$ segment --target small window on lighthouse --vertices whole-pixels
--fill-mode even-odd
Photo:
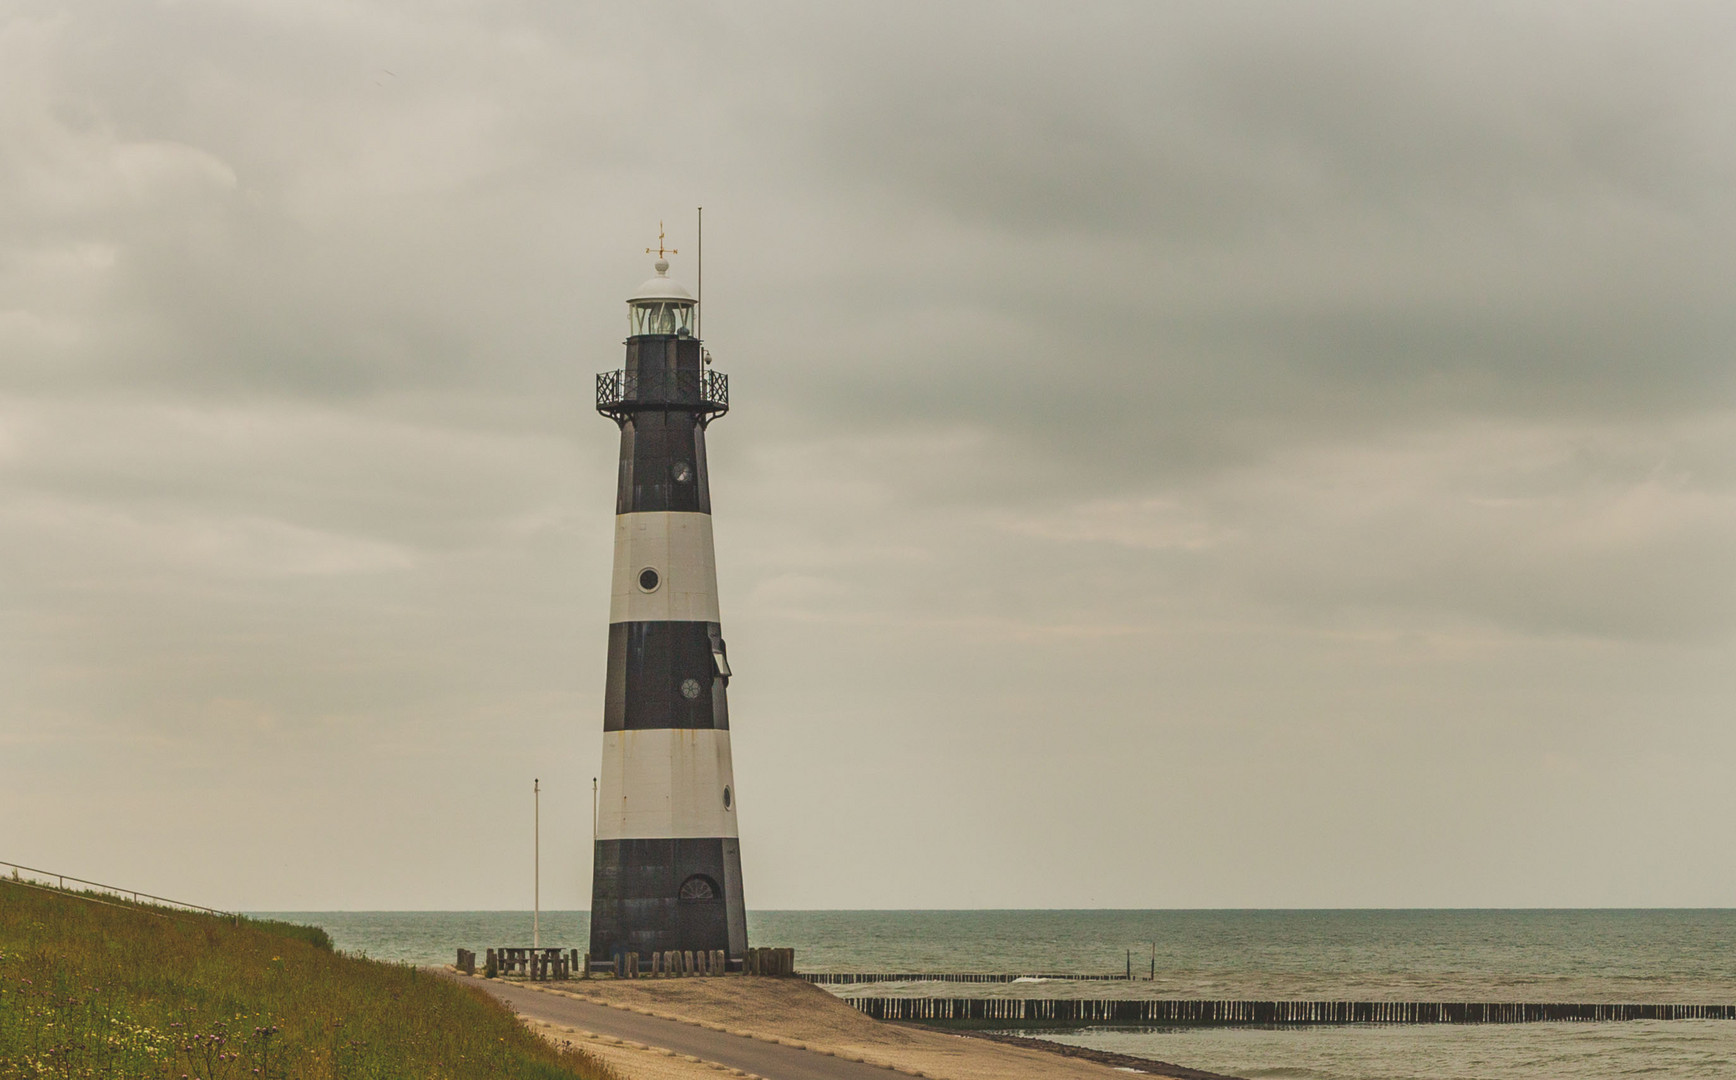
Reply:
[[[653,568],[648,567],[639,572],[638,583],[641,590],[648,593],[656,591],[660,584],[660,574]]]
[[[683,881],[678,892],[678,899],[682,902],[705,902],[714,901],[720,898],[720,891],[715,881],[706,876],[695,874]]]

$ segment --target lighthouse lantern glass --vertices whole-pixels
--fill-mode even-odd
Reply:
[[[691,333],[693,329],[694,305],[690,302],[649,300],[630,303],[630,336],[666,334],[673,335],[684,329]]]

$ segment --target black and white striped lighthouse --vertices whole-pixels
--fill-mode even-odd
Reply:
[[[727,378],[709,368],[709,356],[696,334],[697,302],[688,290],[668,276],[667,252],[659,245],[656,274],[628,300],[630,323],[624,368],[597,376],[597,410],[617,422],[621,433],[603,744],[594,858],[590,951],[596,959],[631,952],[724,950],[731,960],[743,958],[747,945],[726,690],[730,675],[719,618],[705,439],[707,424],[728,409]]]

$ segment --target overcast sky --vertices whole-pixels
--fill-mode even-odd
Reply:
[[[617,432],[591,409],[593,373],[620,365],[628,296],[665,221],[676,275],[694,281],[694,207],[706,207],[705,334],[735,405],[708,438],[747,896],[751,907],[1736,906],[1736,372],[1736,9],[1728,4],[713,4],[1,1],[0,13],[0,857],[213,904],[257,909],[530,907],[531,778],[543,779],[544,907],[589,904],[591,785],[600,751]]]

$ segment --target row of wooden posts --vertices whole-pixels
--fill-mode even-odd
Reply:
[[[486,949],[483,967],[484,977],[514,976],[537,981],[591,977],[593,964],[591,955],[557,948],[503,948]],[[613,958],[613,974],[618,978],[712,976],[727,974],[730,966],[725,950],[653,951],[642,959],[638,952],[618,953]],[[773,976],[795,975],[793,948],[749,948],[740,969],[746,974]],[[455,968],[468,975],[476,975],[477,959],[474,950],[458,948]]]
[[[616,978],[709,976],[726,974],[728,966],[725,950],[671,951],[652,952],[646,956],[642,965],[640,953],[632,952],[618,954],[614,957]]]
[[[771,976],[795,976],[795,950],[791,948],[751,948],[746,951],[744,959],[743,970],[745,974]]]
[[[1113,981],[1128,981],[1121,973],[1106,974],[1050,973],[864,973],[829,972],[822,973],[803,973],[802,978],[812,983],[842,985],[861,983],[900,982],[1009,983],[1023,979],[1080,982]]]
[[[1203,1025],[1272,1024],[1492,1024],[1561,1021],[1595,1022],[1645,1020],[1736,1019],[1736,1006],[1695,1004],[1509,1003],[1200,1000],[1190,999],[852,998],[844,1000],[875,1019],[1058,1024],[1199,1024]]]
[[[588,966],[577,951],[557,948],[495,948],[485,950],[483,973],[485,977],[515,976],[538,981],[571,978],[577,972],[582,978]],[[455,967],[464,974],[476,975],[477,957],[473,950],[458,948]]]

